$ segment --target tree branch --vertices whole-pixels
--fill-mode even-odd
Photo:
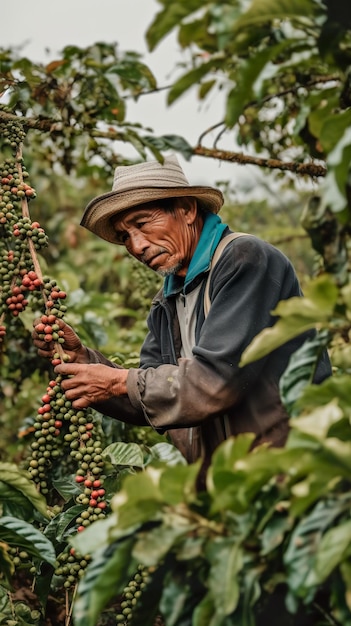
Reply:
[[[326,167],[312,162],[305,163],[291,162],[286,162],[276,159],[257,157],[234,152],[208,148],[201,146],[197,146],[192,149],[194,155],[230,162],[237,163],[243,165],[249,164],[272,169],[278,169],[284,171],[290,171],[297,174],[310,176],[311,178],[324,177],[327,172]]]
[[[234,152],[205,147],[198,145],[192,148],[192,155],[245,165],[248,164],[271,169],[278,169],[284,171],[290,171],[297,174],[306,175],[313,178],[324,177],[327,171],[325,166],[317,164],[313,162],[304,163],[294,162],[285,162],[278,159],[255,157],[241,153]],[[47,118],[35,118],[20,117],[16,115],[0,109],[0,121],[13,121],[20,122],[25,127],[39,130],[45,132],[54,132],[62,131],[65,123],[61,121],[57,121]],[[106,131],[88,128],[87,132],[92,136],[117,140],[127,141],[125,137],[111,126]],[[84,128],[75,128],[72,126],[69,131],[78,135],[84,134]]]

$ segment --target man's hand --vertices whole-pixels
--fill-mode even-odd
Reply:
[[[72,402],[72,406],[77,409],[82,409],[94,404],[108,400],[113,397],[127,395],[127,389],[126,382],[128,374],[128,370],[124,369],[119,369],[100,364],[90,364],[62,363],[55,367],[55,373],[70,377],[62,380],[60,384],[65,394],[66,398]]]
[[[56,323],[59,327],[60,334],[64,338],[64,343],[61,344],[64,351],[69,357],[71,363],[88,363],[89,361],[86,348],[83,346],[79,338],[72,328],[61,319],[56,319]],[[38,351],[39,356],[47,358],[52,358],[54,353],[57,351],[53,341],[48,342],[40,338],[44,331],[42,327],[45,326],[40,319],[34,320],[34,329],[32,333],[32,340]]]

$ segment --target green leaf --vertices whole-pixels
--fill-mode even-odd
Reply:
[[[349,557],[351,553],[351,519],[334,528],[329,529],[322,538],[317,550],[314,563],[314,584],[319,584],[326,580],[333,570],[342,563],[342,561]]]
[[[140,530],[133,550],[133,556],[140,562],[147,566],[154,566],[161,562],[167,554],[178,542],[182,537],[193,531],[198,526],[194,522],[190,522],[182,516],[170,511],[165,517],[164,524],[146,531]]]
[[[172,444],[165,442],[161,442],[156,444],[155,444],[150,448],[151,458],[151,462],[160,461],[165,463],[169,466],[182,465],[186,465],[186,461],[184,457],[178,449]]]
[[[76,519],[79,514],[84,510],[86,510],[85,506],[79,504],[71,507],[55,516],[48,525],[45,530],[45,536],[53,541],[61,542],[70,532],[70,528],[72,524]],[[72,527],[71,530],[72,533]]]
[[[281,20],[294,19],[299,21],[303,18],[308,18],[313,26],[317,14],[322,12],[320,7],[312,0],[253,0],[249,8],[236,22],[233,29],[233,37],[242,30],[265,22],[269,22],[273,20]]]
[[[308,587],[307,580],[310,575],[314,576],[315,559],[322,536],[326,529],[333,524],[335,519],[340,513],[340,506],[344,507],[344,501],[339,502],[332,499],[328,501],[320,501],[307,516],[303,517],[294,530],[290,538],[288,546],[283,555],[288,577],[288,583],[294,593],[301,597],[305,597],[308,592]]]
[[[37,491],[33,482],[30,478],[28,473],[19,469],[15,464],[0,462],[1,482],[10,486],[21,493],[30,503],[30,504],[46,518],[48,518],[47,506],[46,499]],[[1,499],[1,486],[0,488],[0,501]]]
[[[79,583],[73,611],[75,626],[96,626],[97,621],[108,601],[121,592],[126,585],[137,568],[137,563],[132,559],[131,551],[133,543],[133,539],[129,539],[115,544],[96,552],[91,562],[86,569],[85,574]]]
[[[343,413],[339,406],[336,398],[325,406],[318,407],[307,416],[300,416],[290,420],[291,425],[297,430],[304,433],[313,435],[314,437],[323,441],[327,437],[328,432],[332,425],[339,421],[343,417]]]
[[[193,626],[210,626],[213,624],[212,620],[215,615],[215,609],[214,600],[212,595],[209,591],[205,596],[197,605],[194,612],[193,619]]]
[[[167,101],[168,105],[170,105],[182,95],[190,88],[195,85],[197,86],[203,77],[215,68],[224,62],[223,61],[222,57],[216,58],[212,57],[209,61],[203,63],[199,66],[191,70],[185,74],[173,84],[168,94]]]
[[[54,566],[56,561],[56,557],[55,550],[52,543],[38,530],[31,524],[19,519],[6,516],[0,517],[0,539],[1,539],[12,545],[17,545],[22,547],[31,554],[40,559],[49,563]]]
[[[162,471],[154,468],[148,467],[144,472],[134,475],[127,476],[123,484],[123,488],[119,493],[115,495],[111,501],[111,508],[118,516],[118,526],[121,531],[130,528],[159,517],[159,510],[163,501],[159,485],[160,476]]]
[[[164,582],[164,587],[160,604],[160,612],[164,617],[165,623],[169,626],[191,626],[192,622],[192,614],[197,604],[203,593],[203,589],[199,580],[199,574],[197,570],[190,572],[185,579],[182,567],[178,567],[177,562],[170,562],[169,572]]]
[[[117,442],[109,445],[103,450],[102,455],[105,458],[114,466],[129,466],[143,468],[144,466],[144,456],[141,448],[138,444],[134,443]]]
[[[70,544],[83,555],[87,553],[94,554],[96,551],[104,549],[114,541],[117,539],[124,538],[128,534],[123,531],[119,532],[116,515],[110,514],[103,519],[97,520],[92,524],[85,528],[83,532],[78,532],[70,537]]]
[[[164,9],[158,13],[146,33],[146,40],[150,51],[152,51],[156,46],[173,28],[177,27],[182,20],[193,12],[203,7],[203,2],[200,0],[187,0],[187,2],[162,2]]]
[[[239,600],[240,594],[238,575],[244,565],[242,547],[235,538],[220,538],[211,542],[206,551],[206,555],[211,565],[208,583],[215,605],[217,617],[227,616],[233,612],[237,606]]]
[[[348,217],[349,211],[348,188],[347,190],[351,157],[351,128],[349,127],[344,131],[343,135],[328,156],[327,163],[329,169],[327,175],[324,180],[321,188],[322,198],[321,209],[328,209],[335,213],[340,213],[339,217],[344,220]],[[351,120],[351,116],[349,116],[349,124]]]
[[[256,448],[245,456],[234,461],[231,466],[227,467],[219,466],[213,472],[209,484],[209,488],[212,498],[210,514],[214,515],[221,511],[230,510],[241,514],[249,511],[257,495],[265,484],[274,476],[282,470],[281,460],[282,450],[276,449],[268,449],[265,444]],[[218,453],[216,449],[214,456]],[[230,439],[226,444],[233,439]]]
[[[312,381],[317,361],[320,356],[322,350],[325,349],[328,337],[328,333],[317,333],[315,337],[307,340],[290,358],[288,366],[280,379],[279,384],[280,393],[282,401],[290,415],[298,414],[298,410],[295,405],[306,385]]]
[[[259,91],[257,88],[257,84],[261,75],[269,62],[277,57],[287,48],[291,47],[291,40],[285,40],[274,46],[268,46],[264,49],[258,50],[256,54],[243,62],[237,66],[231,76],[235,84],[233,88],[229,93],[227,100],[225,122],[230,127],[234,127],[245,108],[252,100],[256,100],[259,95]]]
[[[277,512],[265,527],[261,535],[261,555],[267,555],[281,545],[288,531],[290,531],[293,523],[292,517],[283,512],[282,514]]]
[[[346,374],[342,376],[333,376],[325,380],[317,386],[313,385],[305,388],[298,402],[298,405],[301,410],[310,410],[327,404],[333,402],[337,397],[339,406],[345,411],[348,412],[350,404],[351,390],[351,380],[349,374]]]
[[[339,144],[334,160],[340,161],[341,159],[340,145],[345,145],[345,141],[351,141],[344,136],[350,130],[351,122],[351,110],[349,109],[336,114],[330,115],[325,121],[321,128],[319,139],[325,152],[328,154],[332,152]]]
[[[272,313],[281,317],[273,327],[265,329],[257,335],[243,353],[239,365],[242,367],[265,356],[288,341],[317,326],[327,325],[332,314],[338,297],[338,290],[331,276],[323,274],[307,284],[305,297],[295,297],[280,302]]]
[[[159,487],[163,501],[168,504],[177,504],[181,502],[194,502],[197,498],[196,482],[200,467],[200,461],[187,465],[180,465],[170,468],[165,468],[160,477]]]
[[[11,578],[15,570],[15,566],[14,566],[13,562],[8,553],[8,547],[7,543],[0,541],[0,580],[2,585],[9,585],[11,581]],[[0,533],[1,536],[1,530]]]
[[[176,151],[180,153],[186,160],[190,160],[190,159],[193,154],[193,149],[191,145],[182,137],[178,135],[163,135],[159,137],[149,136],[143,136],[143,140],[147,146],[154,146],[157,150],[161,151],[165,151],[171,149]]]
[[[198,91],[198,96],[200,100],[206,99],[205,98],[216,83],[216,79],[210,79],[212,80],[205,81],[200,84]]]

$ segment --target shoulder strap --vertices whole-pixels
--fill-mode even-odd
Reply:
[[[211,304],[209,293],[210,280],[213,269],[218,261],[222,253],[229,242],[241,236],[247,235],[247,233],[239,232],[234,232],[224,237],[219,243],[212,258],[210,270],[207,279],[204,294],[204,311],[205,317],[207,317]]]

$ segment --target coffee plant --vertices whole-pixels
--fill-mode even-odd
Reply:
[[[78,580],[83,576],[91,555],[75,550],[69,543],[70,536],[81,533],[94,522],[105,519],[111,494],[115,488],[116,477],[132,464],[128,454],[121,464],[125,468],[108,475],[110,494],[104,484],[108,471],[105,452],[106,436],[101,427],[101,416],[91,409],[75,410],[61,388],[62,377],[54,374],[54,366],[70,358],[64,352],[65,340],[61,322],[67,312],[66,293],[52,278],[43,274],[39,257],[48,246],[48,237],[43,227],[31,218],[29,207],[37,192],[30,184],[22,152],[26,135],[22,123],[13,121],[0,122],[0,132],[3,160],[0,165],[0,256],[1,260],[0,315],[0,348],[2,355],[6,355],[6,346],[20,326],[21,315],[28,309],[32,311],[35,331],[50,347],[48,365],[49,380],[39,403],[36,416],[26,424],[25,438],[28,445],[14,482],[24,481],[31,503],[41,496],[40,511],[35,515],[28,511],[28,500],[21,520],[11,514],[18,511],[0,497],[3,515],[0,527],[1,551],[4,567],[0,582],[2,608],[0,615],[11,615],[14,624],[20,624],[24,613],[28,623],[38,624],[41,619],[49,590],[65,593],[65,626],[71,621],[72,605]],[[26,575],[43,606],[40,611],[29,612],[12,600],[9,591],[4,591],[14,577],[20,578]],[[120,608],[125,619],[129,622],[132,609],[143,584],[144,568],[140,569],[134,575]],[[52,584],[43,592],[44,577],[49,577]],[[129,594],[138,583],[133,603]],[[34,542],[43,546],[41,555],[33,545]],[[137,465],[142,466],[143,462],[139,457]],[[32,483],[35,491],[29,488],[28,482]]]

